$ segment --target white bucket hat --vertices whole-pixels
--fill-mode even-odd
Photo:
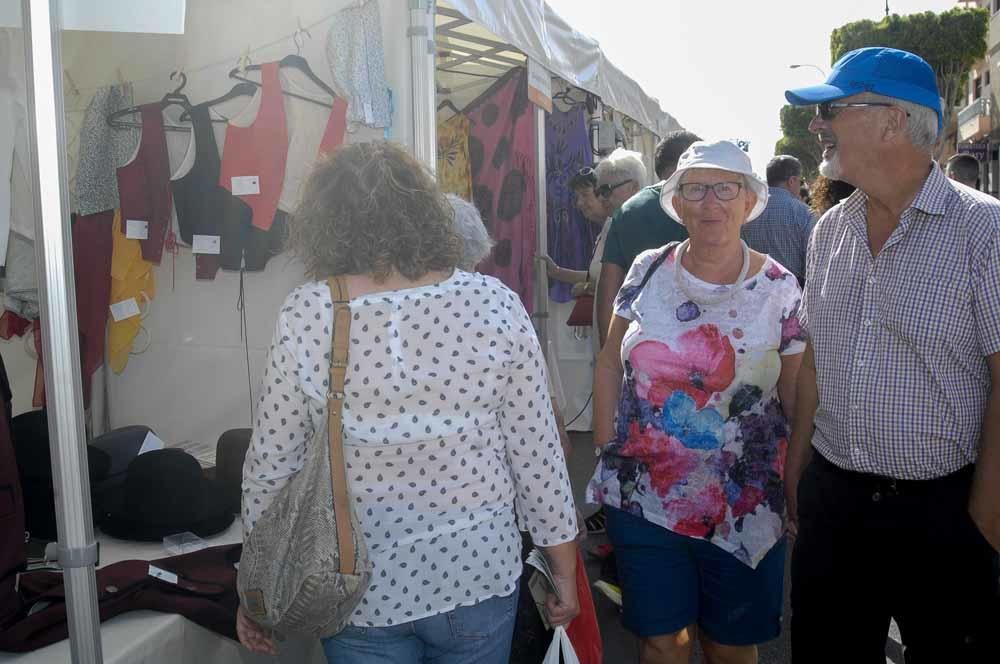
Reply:
[[[768,200],[768,184],[753,173],[750,157],[735,144],[729,141],[719,141],[713,142],[699,141],[692,144],[679,158],[676,170],[664,184],[660,196],[661,207],[669,216],[682,225],[683,221],[673,206],[673,199],[684,173],[690,169],[696,168],[715,169],[728,171],[746,176],[750,189],[757,195],[757,200],[746,221],[751,221],[760,215],[766,207]]]

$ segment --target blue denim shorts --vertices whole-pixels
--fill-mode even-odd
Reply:
[[[322,640],[325,657],[330,664],[420,664],[428,661],[437,664],[508,664],[519,590],[515,589],[509,596],[491,598],[474,605],[459,607],[447,612],[397,625],[378,627],[363,627],[349,626],[335,636]]]
[[[607,532],[614,548],[623,596],[623,623],[640,638],[671,634],[696,623],[708,638],[721,645],[740,646],[758,644],[775,638],[780,634],[783,603],[783,589],[786,542],[780,539],[754,570],[711,542],[681,535],[620,510],[606,506]]]

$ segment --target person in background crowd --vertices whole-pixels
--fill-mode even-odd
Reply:
[[[769,193],[767,208],[757,219],[743,226],[741,233],[744,241],[755,250],[769,255],[795,275],[800,285],[803,281],[806,252],[810,233],[815,221],[810,209],[799,198],[799,191],[802,185],[802,166],[798,159],[789,155],[777,155],[768,163],[766,171]]]
[[[849,183],[819,175],[813,183],[810,206],[814,216],[818,219],[835,205],[852,194],[856,188]]]
[[[951,179],[974,189],[979,189],[980,179],[980,164],[978,160],[971,155],[965,154],[956,154],[948,160],[945,172],[947,176]]]
[[[662,209],[659,202],[663,181],[670,177],[676,168],[678,158],[689,146],[700,138],[689,131],[675,131],[668,134],[656,147],[654,165],[659,183],[641,189],[633,199],[629,200],[613,215],[602,259],[601,275],[597,298],[597,309],[602,346],[612,316],[613,302],[635,257],[643,251],[662,246],[672,241],[680,241],[688,237],[683,227],[671,220]]]
[[[688,238],[685,229],[667,216],[660,204],[660,198],[663,182],[674,173],[679,157],[689,146],[701,138],[690,132],[681,130],[672,132],[657,144],[654,156],[654,166],[659,183],[644,188],[615,211],[608,225],[604,250],[600,257],[601,262],[599,282],[595,299],[595,323],[598,338],[597,351],[603,346],[607,333],[607,327],[612,317],[613,302],[634,260],[641,252]],[[599,509],[585,520],[587,531],[592,534],[605,533],[605,517],[603,509]]]
[[[890,617],[899,625],[907,662],[965,664],[996,661],[998,651],[997,550],[1000,546],[1000,201],[946,179],[932,157],[943,119],[934,71],[921,57],[901,50],[877,47],[854,50],[838,60],[824,84],[785,92],[789,104],[817,106],[810,128],[823,146],[822,174],[857,185],[858,191],[821,217],[811,238],[801,319],[809,338],[798,382],[797,404],[786,466],[786,489],[791,530],[797,532],[792,563],[792,656],[797,664],[883,661]]]
[[[377,659],[403,663],[508,663],[520,574],[520,525],[546,554],[555,574],[556,587],[545,605],[552,624],[567,625],[578,612],[576,581],[576,520],[571,488],[548,395],[544,359],[529,318],[517,296],[496,278],[462,271],[462,242],[455,230],[452,209],[425,169],[402,149],[385,141],[342,146],[314,169],[290,226],[289,242],[314,280],[292,291],[282,307],[265,367],[257,420],[244,467],[243,516],[245,535],[306,457],[306,448],[326,415],[332,320],[331,295],[324,279],[342,274],[350,294],[353,323],[344,412],[344,449],[352,499],[373,567],[372,582],[346,629],[322,642],[330,664],[360,664]],[[274,640],[240,608],[237,626],[240,641],[257,652],[275,652]]]
[[[811,202],[811,198],[810,191],[807,185],[803,184],[799,189],[798,196],[800,201],[804,203],[806,206],[810,206]]]
[[[445,194],[454,215],[455,230],[463,243],[457,268],[473,274],[476,270],[476,266],[488,256],[495,242],[489,235],[478,209],[471,203],[454,194]],[[568,460],[572,452],[572,448],[568,433],[565,428],[562,413],[562,408],[555,397],[557,393],[552,386],[551,373],[546,372],[549,379],[549,390],[564,457]]]
[[[787,413],[794,412],[795,376],[805,344],[796,319],[801,295],[794,276],[771,258],[750,249],[740,238],[740,228],[765,210],[768,186],[752,172],[749,156],[731,141],[693,143],[681,157],[676,171],[662,186],[664,210],[689,230],[689,240],[640,253],[628,273],[615,303],[615,314],[594,374],[594,434],[601,456],[587,491],[588,500],[605,505],[607,531],[616,554],[626,626],[641,639],[641,664],[688,664],[696,634],[710,664],[750,664],[757,661],[756,645],[780,635],[786,545],[782,472],[788,433]]]

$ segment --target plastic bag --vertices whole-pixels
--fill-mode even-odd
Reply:
[[[559,626],[555,628],[552,641],[543,660],[543,664],[560,664],[560,653],[562,657],[562,664],[580,664],[579,660],[564,627]]]

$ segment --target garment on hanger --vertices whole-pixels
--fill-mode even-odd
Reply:
[[[130,160],[139,145],[141,133],[139,129],[113,129],[107,123],[107,117],[113,113],[133,105],[133,91],[130,83],[99,88],[88,105],[80,131],[76,186],[72,206],[80,214],[90,214],[118,208],[120,204],[116,169]]]
[[[454,194],[468,201],[472,202],[472,181],[469,160],[469,119],[460,113],[440,123],[437,128],[437,174],[438,184],[442,191]]]
[[[332,98],[322,92],[299,71],[293,68],[284,68],[279,71],[283,91],[319,100],[334,107],[330,108],[288,95],[283,96],[287,130],[287,154],[283,185],[278,205],[279,209],[289,214],[294,213],[299,203],[302,189],[322,150],[321,146],[326,141],[328,151],[343,141],[343,135],[347,125],[342,119],[346,114],[346,102],[340,98]],[[338,124],[343,126],[337,139]]]
[[[155,295],[155,286],[153,264],[143,259],[140,240],[127,239],[122,228],[123,218],[121,210],[116,210],[113,217],[110,301],[111,305],[133,298],[140,307],[152,300]],[[116,322],[112,316],[108,322],[108,363],[115,373],[121,373],[126,366],[133,342],[141,327],[141,317],[137,315]]]
[[[465,115],[471,120],[469,154],[473,188],[473,201],[480,212],[490,234],[496,243],[489,258],[480,264],[479,271],[497,277],[518,294],[530,314],[534,305],[534,256],[536,252],[536,191],[535,115],[530,110],[527,95],[527,77],[524,68],[516,68],[507,73],[479,98],[466,108]]]
[[[111,267],[113,251],[113,232],[114,211],[106,211],[95,214],[75,217],[72,227],[73,250],[78,324],[81,344],[80,349],[84,406],[89,408],[91,389],[91,376],[104,362],[105,337],[111,294]]]
[[[4,308],[28,320],[33,320],[39,317],[38,290],[34,242],[15,231],[10,233],[7,250],[5,276],[3,281],[4,301]]]
[[[591,165],[593,160],[591,152],[588,123],[583,107],[574,107],[565,112],[556,107],[546,118],[546,188],[547,248],[549,256],[561,267],[576,270],[587,270],[594,251],[596,238],[601,229],[600,225],[589,222],[574,205],[574,194],[568,182],[581,168]],[[571,284],[551,280],[548,295],[557,302],[567,302],[571,300]]]
[[[252,209],[252,227],[265,231],[271,228],[281,195],[285,175],[288,146],[287,125],[278,63],[273,62],[261,65],[261,88],[244,110],[229,122],[224,145],[219,184],[245,202]],[[242,194],[243,191],[259,192]]]
[[[193,245],[194,235],[222,236],[222,220],[229,215],[240,217],[240,211],[244,211],[241,223],[250,224],[250,209],[218,184],[221,164],[208,106],[203,104],[192,108],[189,113],[193,129],[190,144],[184,160],[171,182],[175,210],[180,238],[186,245]],[[215,254],[195,253],[196,278],[202,280],[214,280],[220,265],[220,256]],[[239,208],[235,213],[227,212],[230,207]]]
[[[329,115],[327,124],[320,142],[318,152],[319,156],[327,155],[337,147],[343,144],[346,132],[347,121],[346,119],[348,106],[346,101],[338,96],[333,102],[333,107]]]
[[[335,14],[327,37],[326,52],[333,79],[333,88],[348,101],[348,120],[353,123],[359,123],[374,127],[390,127],[392,122],[390,92],[385,76],[384,55],[381,20],[378,0],[369,0],[358,6],[350,6]]]
[[[143,258],[154,263],[160,263],[166,233],[171,223],[172,198],[169,181],[170,175],[169,161],[163,128],[162,105],[158,102],[139,106],[142,123],[141,137],[138,149],[130,162],[117,169],[117,180],[121,203],[122,233],[126,233],[128,220],[147,221],[147,238],[140,240]]]

